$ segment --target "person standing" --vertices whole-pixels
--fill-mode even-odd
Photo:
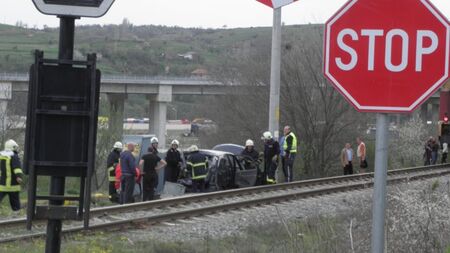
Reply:
[[[133,194],[135,186],[136,168],[136,161],[133,152],[135,149],[135,143],[127,143],[127,150],[123,151],[120,156],[121,178],[121,204],[133,203],[134,201]]]
[[[445,141],[442,145],[442,155],[441,162],[442,164],[447,163],[448,149],[448,143],[446,142]]]
[[[208,169],[208,163],[207,158],[204,154],[200,153],[198,148],[196,145],[192,145],[189,149],[190,153],[187,158],[187,169],[191,175],[193,191],[196,192],[205,192],[206,184],[205,180],[207,175]]]
[[[341,163],[343,167],[344,173],[344,175],[349,175],[353,174],[353,167],[352,163],[353,157],[353,150],[351,147],[350,143],[346,143],[344,148],[342,149],[341,154]]]
[[[263,133],[264,145],[264,167],[263,180],[264,178],[266,183],[276,183],[276,177],[275,179],[276,170],[278,166],[280,150],[280,147],[278,141],[274,140],[271,133],[267,131]]]
[[[119,202],[119,198],[115,187],[116,181],[116,172],[115,174],[116,167],[119,162],[120,156],[123,146],[121,142],[115,142],[112,150],[108,156],[107,161],[108,178],[109,184],[109,200],[114,203],[115,203]]]
[[[297,138],[293,132],[291,130],[290,126],[285,126],[284,128],[284,132],[285,140],[283,145],[283,149],[285,154],[285,165],[284,172],[285,170],[285,175],[287,175],[287,182],[292,182],[293,180],[293,170],[294,162],[297,152]]]
[[[171,143],[171,147],[167,152],[165,159],[167,165],[164,171],[165,175],[165,180],[171,182],[176,183],[179,177],[180,172],[182,163],[183,162],[179,150],[178,151],[179,144],[178,140],[173,140]]]
[[[141,159],[139,165],[143,172],[143,201],[148,201],[154,199],[155,188],[157,187],[158,183],[158,176],[157,172],[163,167],[167,165],[167,163],[154,153],[152,146],[147,149],[148,153],[144,154]]]
[[[6,195],[8,195],[11,208],[14,211],[18,211],[21,207],[19,194],[21,190],[20,184],[22,183],[23,172],[21,168],[21,164],[20,159],[18,155],[19,145],[13,140],[11,139],[7,141],[6,140],[4,150],[0,152],[0,203]]]
[[[430,165],[431,164],[432,152],[431,141],[432,137],[430,137],[425,144],[424,149],[424,156],[423,154],[424,162],[424,166]]]
[[[368,167],[366,159],[366,146],[361,137],[357,137],[356,140],[358,145],[357,150],[357,156],[359,160],[359,167],[360,173],[365,173],[365,169]]]
[[[435,165],[437,161],[438,157],[438,155],[439,145],[434,137],[432,137],[431,140],[431,165]]]

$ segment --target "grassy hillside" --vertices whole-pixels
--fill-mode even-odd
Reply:
[[[102,25],[80,26],[76,27],[74,58],[79,59],[84,59],[88,53],[96,52],[98,56],[98,67],[106,74],[145,75],[160,75],[183,76],[189,75],[194,70],[198,68],[204,68],[211,72],[222,63],[223,59],[235,56],[249,56],[254,49],[263,47],[265,51],[270,51],[271,27],[227,29],[207,29],[153,26],[134,26],[125,20],[122,25]],[[44,50],[46,58],[57,58],[59,29],[55,28],[35,29],[0,24],[0,72],[26,72],[33,60],[33,53],[35,49]],[[301,34],[303,30],[312,26],[290,26],[283,29],[284,36],[290,38],[292,34]],[[179,55],[193,52],[193,59],[185,59]]]
[[[188,75],[197,68],[205,68],[209,71],[221,63],[221,59],[234,55],[248,54],[251,48],[262,42],[270,42],[271,28],[219,29],[203,29],[156,26],[136,26],[125,22],[121,25],[93,26],[79,26],[76,30],[74,58],[83,59],[87,53],[96,52],[98,56],[98,67],[107,74],[146,75],[163,75],[184,76]],[[4,25],[0,25],[0,72],[25,72],[32,62],[34,49],[44,50],[46,58],[57,58],[58,42],[58,29],[28,29],[21,27]],[[184,59],[179,55],[185,53],[194,52],[193,59]]]

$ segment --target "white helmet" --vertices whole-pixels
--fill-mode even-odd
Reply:
[[[5,142],[5,150],[8,151],[18,151],[19,147],[17,143],[14,140],[10,139]]]
[[[179,146],[179,141],[175,139],[175,141],[174,139],[171,143],[171,145],[175,145]]]
[[[159,138],[153,137],[151,139],[151,144],[157,143],[156,144],[159,142],[158,139]]]
[[[115,141],[113,148],[116,149],[123,149],[123,144],[121,142],[117,141],[116,143]]]
[[[267,140],[272,139],[272,135],[270,131],[267,131],[263,133],[263,138],[261,139]]]
[[[198,146],[196,145],[192,145],[189,149],[190,153],[191,152],[199,151]]]
[[[246,148],[248,146],[254,146],[254,142],[250,139],[248,139],[245,144]]]

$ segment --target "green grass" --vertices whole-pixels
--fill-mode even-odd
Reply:
[[[184,241],[162,242],[149,237],[140,236],[141,240],[137,240],[132,236],[129,238],[123,235],[100,232],[97,233],[79,234],[67,236],[62,243],[63,252],[96,252],[101,253],[106,252],[110,253],[121,252],[151,253],[192,252],[204,253],[209,252],[213,253],[242,252],[248,253],[253,252],[284,252],[288,253],[301,252],[339,252],[340,248],[338,232],[338,223],[335,219],[317,218],[306,221],[293,220],[286,225],[276,223],[262,226],[254,226],[247,229],[240,235],[229,236],[221,239],[214,239],[207,236],[201,240],[196,239]],[[43,240],[37,240],[33,242],[24,242],[19,245],[14,243],[0,245],[0,251],[15,252],[42,252],[45,246]],[[133,231],[129,231],[128,234],[139,233],[146,233],[142,230],[137,230]]]
[[[146,75],[152,74],[162,75],[166,66],[171,66],[171,75],[189,75],[195,68],[202,67],[212,70],[221,64],[223,58],[229,56],[234,49],[243,47],[247,41],[253,46],[270,41],[271,31],[270,27],[258,28],[221,29],[214,30],[208,29],[191,29],[153,26],[125,27],[114,25],[101,27],[95,26],[87,26],[77,27],[75,37],[75,50],[85,53],[96,52],[102,54],[103,58],[99,62],[98,66],[108,74]],[[0,25],[0,71],[27,71],[29,66],[32,62],[33,57],[30,53],[36,49],[43,50],[46,57],[56,57],[58,48],[58,29],[51,29],[37,30],[5,25]],[[194,62],[180,60],[176,55],[195,50],[200,56],[201,62]],[[294,26],[285,28],[285,32],[296,33],[303,28]],[[174,58],[165,59],[159,56],[170,53]],[[138,57],[133,56],[133,50],[139,52]]]

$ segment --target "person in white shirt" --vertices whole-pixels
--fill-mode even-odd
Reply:
[[[353,150],[351,147],[350,143],[346,143],[344,148],[342,149],[341,154],[341,163],[343,167],[344,172],[344,176],[345,175],[353,174],[353,167],[352,163],[353,157]]]

